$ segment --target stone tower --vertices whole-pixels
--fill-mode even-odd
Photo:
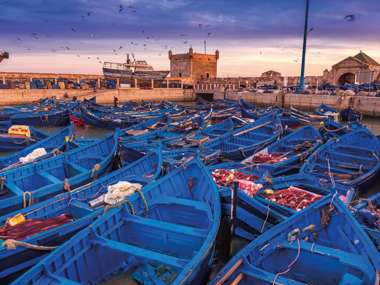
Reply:
[[[195,53],[191,47],[187,53],[181,54],[173,54],[171,49],[168,54],[170,61],[170,71],[171,77],[190,78],[194,84],[195,83],[200,80],[204,79],[213,78],[217,78],[217,62],[219,58],[219,51],[216,49],[215,54],[211,54]]]

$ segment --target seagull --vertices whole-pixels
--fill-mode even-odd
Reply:
[[[346,15],[344,18],[345,21],[350,22],[355,20],[355,15],[353,14],[348,14],[350,15]]]

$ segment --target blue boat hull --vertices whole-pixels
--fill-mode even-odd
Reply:
[[[122,168],[93,182],[87,186],[83,186],[71,193],[64,193],[45,201],[10,214],[0,217],[0,224],[6,223],[7,219],[18,214],[23,214],[29,219],[44,219],[66,213],[70,214],[75,218],[71,222],[39,233],[26,238],[24,241],[33,244],[38,244],[48,246],[55,246],[60,245],[82,229],[86,227],[94,221],[98,216],[103,214],[103,207],[96,207],[92,208],[86,203],[107,191],[107,185],[111,185],[123,180],[135,181],[144,184],[154,180],[159,176],[162,162],[159,150],[158,152],[149,153],[139,159],[127,164]],[[23,247],[18,247],[14,250],[8,250],[4,247],[0,247],[0,283],[3,284],[11,282],[18,276],[38,262],[50,252],[44,251],[37,251]]]

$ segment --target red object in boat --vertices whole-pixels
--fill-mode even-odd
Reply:
[[[70,120],[75,126],[80,127],[85,127],[86,124],[85,124],[84,120],[83,120],[80,118],[74,115],[70,114],[69,117]]]
[[[294,210],[299,211],[307,207],[311,204],[320,199],[322,196],[302,189],[297,187],[292,186],[286,189],[276,191],[272,194],[265,198],[269,200],[283,206],[290,208]]]
[[[225,187],[231,186],[233,182],[239,180],[255,181],[259,178],[257,176],[250,174],[246,174],[242,172],[235,170],[217,169],[212,172],[212,175],[217,185],[222,186],[227,186]]]
[[[251,181],[243,180],[239,180],[239,190],[243,191],[244,192],[250,197],[252,197],[257,194],[257,192],[263,188],[263,186],[262,184],[258,184]]]
[[[258,153],[252,158],[252,162],[255,163],[269,163],[273,164],[288,159],[282,155],[284,154],[274,153],[271,154],[267,153]]]
[[[32,235],[57,227],[66,223],[72,221],[72,216],[65,214],[61,214],[61,215],[43,220],[39,219],[38,220],[28,219],[23,222],[13,226],[7,224],[1,227],[0,228],[0,238],[4,240],[9,239],[21,240],[26,238]]]

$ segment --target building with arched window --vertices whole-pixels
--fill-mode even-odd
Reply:
[[[346,83],[355,84],[353,83],[360,84],[374,82],[380,82],[380,64],[375,60],[363,52],[361,50],[357,55],[348,57],[339,62],[332,66],[330,71],[325,70],[323,75],[325,80],[337,85],[342,85]]]

